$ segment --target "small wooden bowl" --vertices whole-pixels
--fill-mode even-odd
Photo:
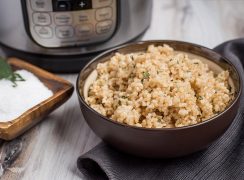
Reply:
[[[38,77],[41,82],[53,92],[53,96],[45,100],[23,113],[22,115],[15,119],[7,122],[0,122],[0,138],[5,140],[9,140],[13,139],[21,134],[39,122],[43,117],[47,115],[60,106],[70,98],[73,92],[74,88],[72,84],[65,80],[35,66],[18,59],[14,58],[9,58],[8,62],[14,70],[24,69],[32,73],[37,77]]]

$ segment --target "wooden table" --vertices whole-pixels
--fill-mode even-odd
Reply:
[[[26,133],[21,137],[23,149],[16,161],[6,170],[2,178],[12,180],[18,179],[33,180],[62,180],[60,179],[77,180],[83,177],[77,170],[76,163],[78,156],[86,152],[101,141],[90,129],[85,122],[80,111],[76,93],[74,93],[71,99],[60,108],[44,119],[44,121]],[[244,37],[244,0],[167,0],[154,0],[152,23],[150,27],[142,39],[171,39],[187,41],[200,44],[212,48],[218,44],[233,38]],[[75,84],[77,74],[71,75],[60,75]],[[2,150],[6,147],[6,143],[2,145]]]

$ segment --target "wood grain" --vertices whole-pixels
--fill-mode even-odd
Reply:
[[[69,99],[73,92],[73,85],[67,81],[57,76],[39,68],[30,64],[15,58],[9,58],[8,62],[14,70],[24,69],[32,73],[47,87],[52,91],[53,95],[49,98],[43,101],[25,112],[19,117],[11,121],[5,122],[0,122],[0,138],[6,140],[11,140],[15,138],[21,134],[25,131],[33,126],[37,123],[42,120],[42,118],[57,108]]]
[[[90,129],[85,122],[80,111],[76,94],[74,94],[69,101],[54,112],[41,123],[33,128],[23,136],[23,148],[25,149],[14,164],[6,171],[2,179],[11,180],[23,179],[26,180],[67,180],[79,180],[83,176],[77,171],[76,164],[77,157],[86,152],[96,145],[100,140]],[[239,37],[244,37],[244,0],[159,0],[154,0],[153,11],[152,24],[142,39],[170,39],[187,41],[200,44],[212,48],[222,42]],[[75,84],[77,74],[72,75],[61,75],[67,80]]]

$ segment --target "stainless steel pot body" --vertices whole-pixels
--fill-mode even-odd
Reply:
[[[122,44],[131,41],[141,35],[149,27],[151,16],[152,4],[152,0],[74,0],[0,0],[0,43],[7,56],[16,56],[48,69],[62,68],[64,72],[66,68],[71,71],[71,65],[75,69],[80,69],[80,65],[86,62],[97,53]]]

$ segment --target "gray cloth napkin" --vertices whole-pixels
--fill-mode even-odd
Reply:
[[[230,127],[221,138],[216,141],[207,149],[184,157],[172,159],[146,159],[134,157],[117,151],[110,147],[105,143],[101,143],[85,154],[79,157],[77,164],[78,167],[86,179],[116,179],[120,180],[127,179],[125,180],[134,179],[175,179],[173,180],[182,179],[214,179],[212,180],[221,179],[244,179],[244,110],[244,97],[242,94],[241,105],[238,114]],[[237,65],[238,69],[244,77],[242,63],[244,64],[244,39],[239,39],[224,43],[215,48],[214,50],[229,58],[233,63]]]

